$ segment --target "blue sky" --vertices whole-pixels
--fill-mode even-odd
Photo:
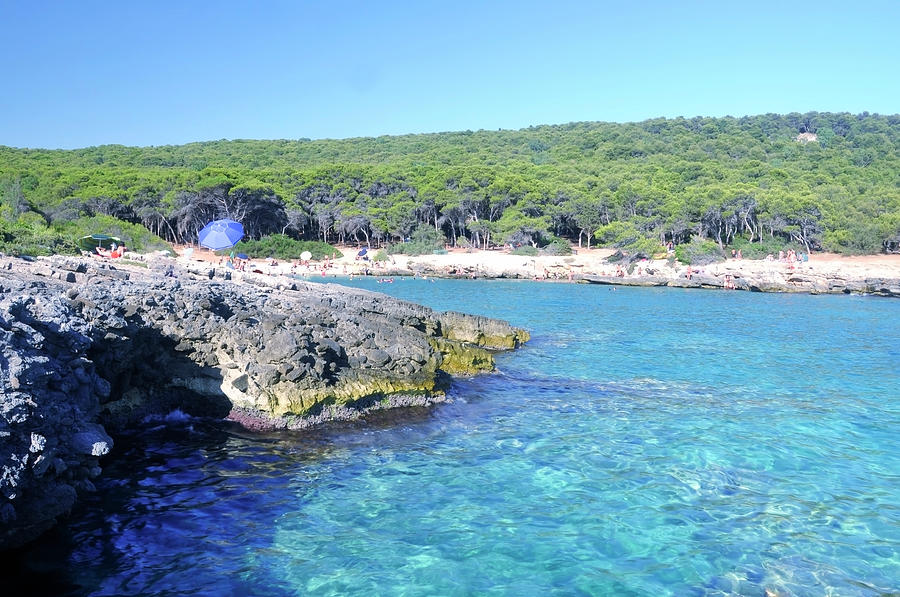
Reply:
[[[70,148],[104,144],[161,145],[218,139],[337,138],[480,129],[511,129],[576,121],[638,121],[653,117],[745,115],[812,111],[900,113],[900,1],[812,2],[647,1],[453,2],[316,2],[82,1],[0,0],[0,146]]]

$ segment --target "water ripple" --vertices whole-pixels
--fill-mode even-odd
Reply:
[[[548,285],[510,302],[516,283],[451,281],[426,284],[407,281],[390,286],[404,298],[507,318],[534,331],[534,340],[521,351],[497,356],[501,374],[458,381],[450,391],[453,402],[413,417],[295,436],[244,434],[203,421],[173,419],[119,442],[95,496],[72,522],[25,555],[27,570],[55,570],[65,581],[47,587],[46,594],[361,595],[765,595],[880,595],[900,592],[900,390],[895,359],[900,330],[900,302],[824,297],[734,294]]]

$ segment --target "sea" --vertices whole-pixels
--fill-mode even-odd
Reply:
[[[532,339],[519,350],[496,355],[497,373],[455,380],[444,405],[379,414],[365,421],[323,427],[310,432],[253,434],[218,422],[171,413],[119,438],[96,487],[64,524],[5,564],[4,581],[28,587],[28,595],[422,595],[883,596],[900,594],[900,301],[875,297],[760,293],[493,280],[362,279],[328,280],[385,293],[442,310],[455,310],[501,318],[531,331]]]

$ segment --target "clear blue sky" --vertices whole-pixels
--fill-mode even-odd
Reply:
[[[82,1],[0,0],[0,146],[70,148],[104,144],[158,145],[217,139],[336,138],[463,130],[513,128],[578,121],[637,121],[655,117],[744,115],[798,111],[900,112],[900,1],[646,1],[444,1],[440,2],[342,1]]]

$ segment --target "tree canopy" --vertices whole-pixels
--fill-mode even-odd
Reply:
[[[875,253],[900,243],[900,116],[814,112],[743,117],[654,119],[636,123],[581,122],[516,130],[473,131],[337,140],[233,140],[158,147],[101,146],[75,150],[20,149],[0,146],[0,238],[42,225],[61,232],[71,220],[104,216],[140,226],[170,242],[195,242],[197,231],[210,219],[228,217],[242,222],[250,240],[281,233],[296,239],[378,246],[405,239],[424,225],[435,229],[451,244],[482,246],[505,243],[541,246],[562,238],[578,243],[654,245],[709,240],[720,246],[781,244],[847,253]]]

